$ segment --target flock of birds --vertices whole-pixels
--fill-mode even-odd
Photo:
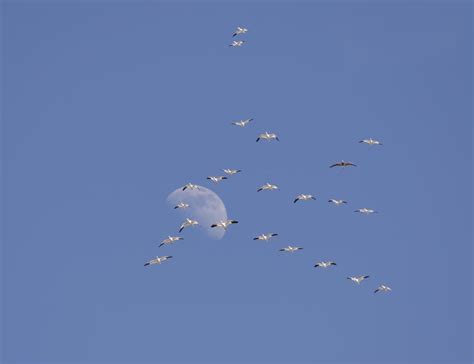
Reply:
[[[225,175],[217,176],[209,176],[206,178],[214,183],[219,183],[238,173],[243,171],[239,169],[222,169]],[[258,135],[256,142],[263,141],[279,141],[278,135],[274,133],[265,132]],[[216,222],[209,227],[214,228],[220,228],[227,230],[232,224],[238,224],[238,220],[224,220]],[[145,263],[144,266],[159,265],[174,257],[167,254],[167,256],[158,256]],[[186,228],[198,226],[200,222],[190,218],[186,218],[179,227],[179,232],[182,232]],[[178,236],[169,236],[160,243],[159,247],[173,244],[178,241],[185,239]],[[357,167],[354,163],[342,160],[329,166],[329,168],[340,167],[340,168]],[[253,240],[258,240],[267,242],[274,237],[279,235],[276,233],[266,233],[254,237]],[[316,200],[316,197],[310,194],[300,194],[294,198],[294,202]],[[332,261],[322,261],[316,263],[313,267],[326,269],[338,265]],[[267,183],[257,189],[257,192],[279,190],[278,185]],[[350,276],[346,278],[358,285],[371,276],[368,275],[362,275],[358,276]],[[254,120],[252,118],[231,122],[232,125],[243,128],[249,125]],[[294,253],[303,249],[302,247],[287,245],[289,246],[279,249],[279,251],[287,253]],[[383,145],[380,141],[370,138],[361,140],[359,142],[370,146]],[[353,211],[365,215],[378,213],[373,209],[363,207]],[[199,186],[192,183],[188,183],[180,189],[183,191],[199,190]],[[391,288],[385,284],[381,284],[375,289],[374,293],[383,292],[390,292]],[[235,37],[247,33],[249,29],[239,26],[232,35]],[[327,201],[337,206],[347,204],[347,201],[340,199],[330,199]],[[233,40],[229,47],[240,47],[244,45],[245,40]],[[184,202],[179,202],[173,209],[186,209],[191,206]]]

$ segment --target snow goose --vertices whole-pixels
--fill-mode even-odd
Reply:
[[[237,36],[238,35],[247,33],[248,29],[247,28],[238,26],[235,32],[233,33],[233,37]]]
[[[178,203],[174,208],[175,209],[182,209],[189,208],[190,205],[186,203],[182,202]]]
[[[232,47],[240,47],[247,41],[243,40],[239,40],[237,41],[232,41],[231,45],[230,43],[229,46]]]
[[[182,187],[182,191],[185,191],[186,189],[190,190],[199,189],[198,185],[193,184],[191,183],[187,183],[186,185]]]
[[[375,145],[383,145],[380,141],[372,139],[373,138],[368,138],[370,139],[364,139],[359,141],[359,143],[362,143],[366,144],[370,146]]]
[[[186,220],[182,223],[180,227],[179,232],[182,232],[184,228],[195,226],[199,224],[198,221],[190,219],[191,218],[186,218]]]
[[[339,162],[332,164],[329,168],[337,167],[341,167],[356,166],[356,165],[350,162],[347,162],[343,160],[340,162]]]
[[[164,245],[172,244],[177,241],[182,240],[185,238],[174,236],[168,236],[167,238],[163,240],[159,246],[160,247]]]
[[[294,203],[295,203],[301,200],[302,201],[312,200],[316,200],[316,199],[313,195],[309,194],[300,194],[294,199]]]
[[[242,171],[243,170],[237,169],[223,169],[222,171],[228,175],[229,176],[235,175],[236,174]]]
[[[161,264],[165,261],[173,257],[171,256],[163,256],[159,257],[157,256],[156,258],[149,261],[144,264],[144,266],[147,266],[157,264]]]
[[[390,292],[391,290],[391,288],[383,284],[379,286],[374,292],[374,293],[381,292]]]
[[[211,225],[211,228],[213,228],[217,227],[222,228],[225,230],[227,230],[228,227],[233,224],[237,224],[239,222],[235,220],[230,220],[222,221],[222,220],[219,222]]]
[[[294,247],[290,245],[289,246],[284,248],[280,249],[280,251],[285,252],[293,253],[299,250],[301,250],[304,248],[300,247]]]
[[[363,276],[351,276],[346,278],[349,279],[354,282],[358,284],[359,284],[364,280],[370,277],[367,275]]]
[[[224,176],[208,176],[207,179],[210,180],[215,183],[218,183],[225,179],[228,179],[228,177]]]
[[[356,212],[367,215],[374,213],[378,213],[378,212],[372,209],[366,208],[361,208],[354,211],[355,212]]]
[[[257,142],[262,139],[263,140],[275,140],[279,141],[279,140],[278,136],[274,133],[270,133],[266,132],[265,133],[261,133],[256,140],[256,142]]]
[[[252,118],[248,118],[250,119],[244,119],[234,122],[232,122],[232,126],[233,125],[241,127],[245,127],[248,124],[254,119]]]
[[[332,266],[336,266],[337,264],[335,262],[327,261],[323,261],[315,264],[314,267],[328,268]]]
[[[273,184],[267,183],[265,184],[259,188],[258,187],[257,192],[259,192],[263,190],[270,190],[268,191],[274,190],[278,190],[278,186],[277,186]]]
[[[341,205],[342,204],[347,204],[347,201],[340,199],[331,199],[327,201],[331,203],[332,203],[337,206]]]
[[[259,240],[268,241],[273,237],[278,236],[278,234],[276,233],[269,233],[265,234],[262,234],[252,239],[255,240]]]

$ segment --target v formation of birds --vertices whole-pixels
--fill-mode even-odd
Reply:
[[[229,47],[242,47],[247,41],[238,38],[248,32],[247,28],[239,26],[232,35],[233,39]],[[239,169],[222,169],[225,175],[221,176],[209,176],[206,178],[214,183],[219,183],[242,171]],[[265,141],[279,141],[279,135],[265,131],[257,136],[256,142]],[[237,220],[225,220],[223,221],[217,221],[210,226],[212,228],[220,228],[227,230],[231,225],[239,223]],[[143,265],[147,266],[157,264],[161,264],[174,257],[169,255],[155,257]],[[197,220],[186,218],[179,228],[179,233],[187,228],[199,225]],[[160,243],[159,247],[173,244],[178,241],[185,239],[178,236],[168,236]],[[357,165],[351,162],[342,160],[329,166],[329,168],[337,168],[357,167]],[[310,194],[300,194],[294,198],[293,203],[316,200],[316,197]],[[336,262],[330,261],[320,261],[315,263],[314,268],[320,268],[325,269],[337,266]],[[303,247],[289,245],[286,247],[279,249],[282,253],[294,253],[303,250]],[[265,233],[252,238],[255,240],[267,241],[279,235],[276,233]],[[278,190],[278,185],[267,183],[257,188],[257,192]],[[361,275],[357,276],[350,276],[346,278],[358,285],[371,276],[368,275]],[[253,118],[250,118],[232,122],[232,125],[242,128],[247,127],[253,120]],[[371,138],[359,140],[359,143],[365,144],[371,146],[382,146],[381,142]],[[364,207],[353,211],[365,215],[377,213],[374,209]],[[390,292],[391,288],[385,284],[381,284],[375,289],[374,293],[383,292]],[[192,183],[188,183],[181,188],[182,191],[187,191],[199,189],[198,185]],[[337,206],[347,204],[347,201],[340,199],[329,199],[328,202]],[[173,209],[188,209],[190,205],[181,201]]]

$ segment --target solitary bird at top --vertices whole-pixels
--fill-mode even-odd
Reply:
[[[174,208],[175,209],[182,209],[189,208],[190,205],[186,203],[182,202],[178,203]]]
[[[294,203],[295,203],[301,200],[302,201],[312,200],[316,200],[316,199],[313,195],[309,194],[300,194],[294,199]]]
[[[347,162],[343,160],[340,162],[338,162],[330,166],[329,168],[337,167],[341,167],[356,166],[356,165],[350,162]]]
[[[243,127],[247,126],[253,119],[254,118],[250,118],[248,119],[244,119],[237,121],[231,123],[231,124],[236,126]]]
[[[351,276],[346,278],[349,279],[354,282],[358,284],[359,284],[364,280],[370,277],[367,275],[363,276]]]
[[[161,264],[165,261],[173,257],[171,256],[165,256],[159,257],[157,256],[156,258],[149,261],[144,264],[144,266],[154,265],[155,264]]]
[[[239,41],[232,41],[231,45],[230,43],[229,46],[232,47],[240,47],[247,41],[241,40],[237,40]]]
[[[190,219],[191,218],[186,218],[186,220],[182,223],[180,227],[179,232],[180,232],[184,231],[182,230],[188,227],[192,227],[198,225],[199,225],[198,221]]]
[[[281,249],[279,250],[285,252],[293,253],[299,250],[301,250],[304,248],[300,247],[294,247],[290,245],[289,246]]]
[[[235,220],[226,220],[224,221],[222,220],[219,222],[211,225],[211,228],[213,228],[217,227],[222,228],[225,230],[227,230],[228,227],[233,224],[237,224],[239,222]]]
[[[228,179],[228,177],[224,176],[208,176],[207,179],[210,180],[215,183],[218,183],[225,179]]]
[[[234,37],[241,34],[244,34],[249,30],[246,28],[238,26],[236,30],[233,34],[233,38]]]
[[[374,293],[381,292],[390,292],[391,290],[391,288],[383,284],[379,286],[374,292]]]
[[[371,146],[374,145],[383,145],[380,141],[372,139],[373,138],[368,138],[370,139],[364,139],[359,141],[359,143],[363,143]]]
[[[238,173],[242,171],[243,170],[237,169],[223,169],[222,171],[228,175],[231,176]]]
[[[160,247],[164,245],[172,244],[177,241],[182,240],[185,238],[174,236],[168,236],[167,238],[163,240],[159,246]]]
[[[186,189],[190,190],[199,189],[198,185],[192,184],[193,183],[190,183],[186,184],[186,185],[182,187],[182,191],[185,191]]]
[[[263,190],[277,190],[278,188],[279,187],[273,184],[267,183],[265,184],[259,188],[258,187],[257,192],[259,192]]]
[[[260,134],[256,140],[257,143],[260,139],[267,140],[275,140],[279,141],[279,140],[278,136],[274,133],[270,133],[267,132]]]

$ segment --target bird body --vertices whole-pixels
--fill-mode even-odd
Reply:
[[[263,140],[275,140],[279,141],[279,140],[278,136],[274,133],[270,133],[266,132],[265,133],[261,133],[256,140],[256,142],[257,142],[262,139]]]
[[[300,194],[294,199],[294,203],[295,203],[301,200],[302,201],[312,200],[316,200],[316,199],[313,195],[309,194]]]
[[[351,162],[347,162],[343,160],[340,162],[334,163],[334,164],[329,167],[329,168],[338,167],[343,167],[354,166],[358,166],[356,165]]]
[[[289,245],[290,246],[280,249],[280,251],[282,251],[292,253],[296,252],[296,251],[304,249],[301,247],[296,247]]]
[[[269,233],[265,234],[262,234],[252,239],[255,240],[259,240],[268,241],[273,237],[279,235],[276,233]]]
[[[376,213],[378,212],[372,209],[366,208],[361,208],[354,211],[355,212],[356,212],[367,215],[374,213]]]
[[[359,143],[363,143],[369,145],[369,146],[376,145],[383,145],[380,141],[372,139],[373,138],[368,138],[370,139],[364,139],[360,141],[359,142]]]
[[[144,266],[154,265],[157,264],[161,264],[165,261],[173,257],[171,256],[165,256],[159,257],[157,256],[156,258],[149,261],[144,264]]]
[[[199,224],[198,221],[190,219],[191,218],[186,218],[186,220],[182,223],[180,227],[179,232],[182,232],[182,230],[188,227],[190,227],[195,226]]]
[[[273,184],[267,183],[265,184],[259,188],[258,188],[257,192],[259,192],[263,190],[277,190],[278,188],[279,187]]]
[[[164,245],[171,244],[172,244],[177,241],[182,240],[185,238],[174,236],[168,236],[167,238],[163,240],[159,246],[160,247]]]
[[[233,224],[237,224],[239,222],[235,220],[222,220],[219,222],[211,225],[211,228],[213,228],[217,227],[222,228],[225,230],[227,230],[228,227]]]
[[[358,284],[359,284],[364,280],[370,277],[367,275],[363,276],[351,276],[346,278],[349,279],[354,282]]]

